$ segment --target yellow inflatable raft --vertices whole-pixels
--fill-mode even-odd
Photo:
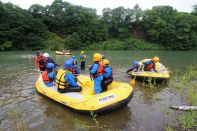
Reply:
[[[168,70],[166,69],[164,65],[159,62],[157,62],[156,65],[156,70],[159,72],[151,71],[142,71],[144,70],[136,72],[132,71],[131,74],[132,77],[135,77],[136,75],[136,79],[141,80],[147,79],[148,78],[152,78],[158,81],[161,81],[166,80],[170,78],[170,74]],[[146,60],[151,60],[149,59],[145,59],[139,62],[141,63]]]
[[[78,76],[79,83],[78,84],[83,87],[81,92],[58,93],[56,86],[50,87],[46,87],[46,86],[43,82],[41,75],[40,75],[35,85],[38,92],[72,109],[73,109],[78,112],[86,113],[90,113],[90,111],[91,111],[97,114],[103,114],[109,111],[117,109],[127,105],[132,97],[133,97],[133,89],[129,84],[120,82],[112,82],[108,87],[108,91],[95,95],[94,92],[93,82],[89,77],[85,76]]]
[[[71,55],[71,53],[69,52],[63,53],[65,52],[56,51],[56,55]]]

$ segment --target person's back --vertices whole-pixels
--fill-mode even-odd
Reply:
[[[112,77],[112,68],[108,65],[104,65],[104,69],[103,78],[106,79],[110,79],[108,78]]]
[[[52,63],[48,63],[46,67],[46,70],[42,72],[42,76],[43,82],[44,82],[46,86],[50,87],[54,85],[54,81],[56,77],[54,70],[55,65]]]
[[[156,72],[157,72],[156,67],[156,62],[159,62],[159,57],[153,57],[153,59],[149,59],[142,62],[142,63],[144,67],[144,71],[152,71],[152,70]]]
[[[64,69],[59,69],[58,74],[57,72],[56,87],[57,87],[59,92],[61,93],[72,92],[79,92],[83,89],[77,84],[77,82],[73,74],[69,71],[72,65],[72,62],[67,60],[68,61],[65,61],[64,65]]]
[[[55,63],[53,64],[57,65],[55,61],[50,57],[47,58],[49,64],[50,63]]]

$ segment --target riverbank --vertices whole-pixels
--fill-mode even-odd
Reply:
[[[165,48],[158,44],[154,43],[147,42],[143,40],[134,38],[126,38],[128,39],[123,39],[121,40],[117,39],[113,39],[106,41],[102,42],[94,43],[85,47],[82,47],[82,49],[89,50],[165,50]]]
[[[181,100],[182,105],[171,105],[174,106],[197,106],[197,66],[188,66],[186,69],[186,71],[180,75],[177,74],[181,72],[179,72],[175,73],[173,77],[170,79],[168,87],[170,88],[172,92],[175,92],[181,96],[180,102]],[[192,130],[190,131],[196,130],[197,111],[195,110],[184,111],[178,110],[165,109],[163,110],[164,116],[164,123],[166,131],[181,130],[179,131],[186,130]],[[173,121],[170,121],[169,118],[171,114],[175,114],[175,117]]]

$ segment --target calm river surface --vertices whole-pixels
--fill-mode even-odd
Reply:
[[[165,130],[164,123],[164,118],[163,111],[165,107],[167,110],[170,105],[182,105],[184,104],[179,94],[171,91],[169,87],[164,85],[159,85],[153,89],[142,87],[141,82],[137,82],[137,85],[135,89],[134,96],[126,107],[102,116],[96,118],[99,123],[103,128],[94,127],[94,122],[91,116],[81,114],[70,111],[59,104],[45,97],[38,94],[35,89],[35,83],[39,73],[34,71],[34,52],[0,52],[0,73],[1,77],[0,82],[0,130],[13,130],[11,121],[8,116],[8,114],[11,110],[16,109],[21,113],[21,119],[25,127],[25,129],[34,131],[37,130],[75,130],[79,127],[90,127],[89,130],[117,130],[148,131],[160,131]],[[140,60],[144,58],[151,58],[156,55],[160,57],[161,62],[172,71],[174,72],[178,70],[184,72],[187,65],[197,65],[197,52],[193,51],[184,52],[166,51],[99,51],[100,53],[104,53],[110,61],[111,65],[115,70],[115,80],[129,83],[130,79],[125,72],[132,64],[132,61],[136,60]],[[63,64],[64,60],[69,58],[69,56],[56,56],[54,52],[49,52],[50,56],[59,64]],[[86,66],[92,62],[92,56],[95,51],[86,51],[88,61],[86,62]],[[79,64],[79,51],[72,52],[77,58]],[[160,101],[156,101],[154,96],[159,96],[163,99]],[[173,114],[168,119],[169,121],[173,120]],[[85,74],[87,73],[87,69],[81,73]]]

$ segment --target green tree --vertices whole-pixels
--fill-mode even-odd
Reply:
[[[193,8],[193,12],[192,10],[191,14],[197,16],[197,5],[194,5]]]

